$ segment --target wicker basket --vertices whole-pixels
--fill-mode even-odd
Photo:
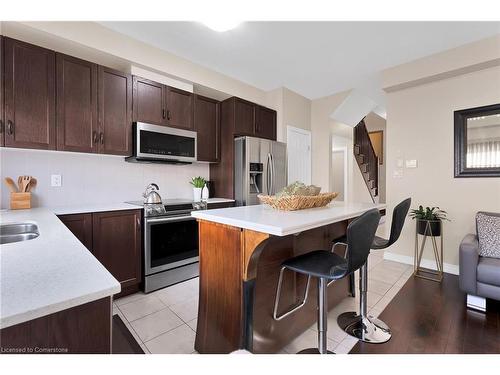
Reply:
[[[315,196],[295,195],[285,196],[278,198],[275,196],[262,195],[258,195],[258,197],[262,203],[267,204],[272,207],[279,210],[291,211],[319,207],[323,207],[330,203],[332,200],[338,196],[338,193],[322,193]]]

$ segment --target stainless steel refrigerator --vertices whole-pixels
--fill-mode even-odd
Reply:
[[[239,137],[235,139],[235,161],[234,165],[235,191],[235,198],[237,206],[261,204],[256,195],[261,194],[274,195],[287,185],[287,162],[286,143],[251,137]]]

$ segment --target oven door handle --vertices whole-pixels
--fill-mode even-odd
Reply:
[[[192,216],[174,216],[176,217],[160,218],[146,218],[146,224],[154,223],[158,223],[177,222],[193,220],[197,220]]]

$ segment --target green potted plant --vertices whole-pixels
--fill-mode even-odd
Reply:
[[[421,205],[416,209],[411,209],[409,215],[412,219],[416,219],[417,223],[417,233],[422,235],[435,236],[441,236],[441,230],[442,220],[448,220],[446,211],[441,210],[439,207],[424,207]]]
[[[200,202],[201,200],[202,194],[202,190],[206,183],[206,181],[203,177],[199,176],[195,177],[193,177],[190,182],[190,183],[193,187],[193,198],[195,202]]]

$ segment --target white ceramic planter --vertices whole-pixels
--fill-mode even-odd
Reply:
[[[193,188],[193,200],[196,202],[200,202],[202,197],[202,188],[195,188],[197,187]]]

